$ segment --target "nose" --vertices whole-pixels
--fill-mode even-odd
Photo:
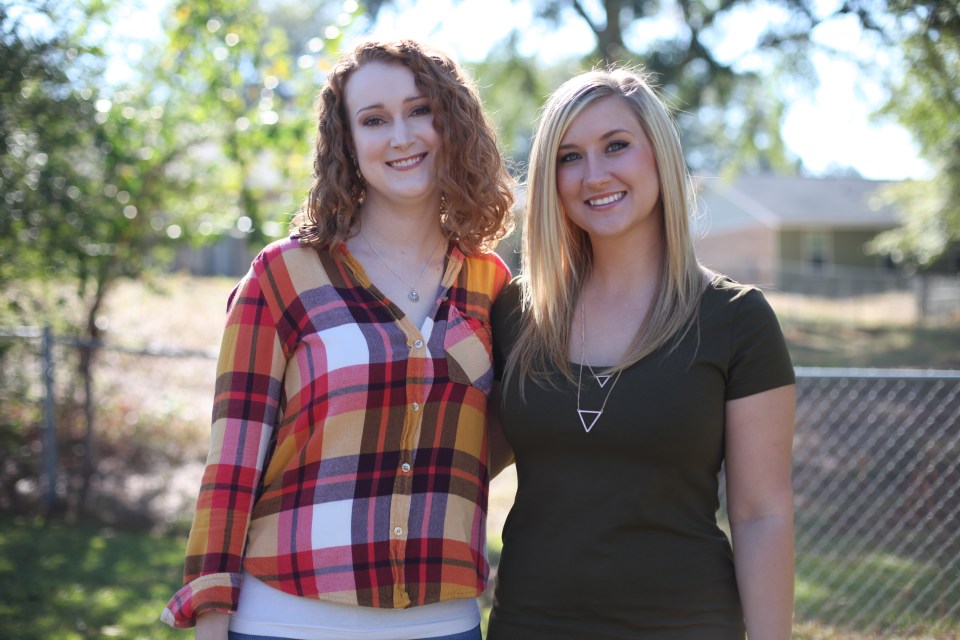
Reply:
[[[393,148],[402,149],[410,145],[413,140],[407,123],[402,119],[398,119],[393,129],[391,141],[391,145]]]
[[[586,167],[585,182],[589,188],[598,188],[603,186],[610,181],[610,174],[601,158],[586,156]]]

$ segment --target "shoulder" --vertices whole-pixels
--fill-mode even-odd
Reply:
[[[289,268],[291,261],[296,261],[305,257],[316,257],[317,249],[301,244],[299,235],[294,234],[287,237],[276,240],[265,246],[254,259],[252,264],[253,272],[256,274]]]
[[[509,280],[510,269],[501,256],[494,251],[487,251],[485,252],[479,252],[472,254],[464,254],[464,258],[465,262],[474,266],[474,268],[485,268],[501,274],[505,274]]]
[[[322,262],[326,253],[328,255],[336,251],[302,244],[298,236],[295,234],[270,243],[263,248],[252,261],[250,269],[243,279],[248,281],[253,280],[269,304],[279,310],[285,308],[306,291],[329,283],[329,278]]]
[[[261,250],[260,254],[266,258],[270,259],[284,254],[291,251],[305,250],[309,250],[300,243],[299,235],[294,234],[283,238],[278,239],[268,244]]]
[[[472,290],[487,293],[494,299],[498,297],[511,278],[511,271],[503,259],[494,251],[464,255],[463,262],[467,275],[467,286]]]
[[[706,311],[723,311],[735,315],[745,312],[768,310],[772,314],[772,310],[761,289],[754,285],[740,283],[722,274],[712,273],[703,295],[703,305]]]
[[[716,275],[707,286],[701,302],[700,317],[702,328],[713,327],[721,331],[731,339],[731,343],[745,345],[757,340],[783,340],[779,321],[773,308],[760,288],[753,285],[742,284],[722,275]]]
[[[761,290],[757,286],[740,284],[723,275],[712,279],[705,292],[702,317],[706,322],[702,328],[714,336],[727,352],[727,400],[735,399],[793,383],[795,378],[788,347],[776,314]]]
[[[254,260],[255,263],[271,264],[278,260],[282,260],[284,256],[292,252],[307,250],[299,243],[299,236],[295,235],[290,236],[276,240],[268,244],[260,250]]]
[[[709,280],[706,290],[716,296],[732,301],[736,300],[754,291],[760,292],[759,288],[751,284],[744,284],[736,281],[724,274],[710,271],[704,271]]]

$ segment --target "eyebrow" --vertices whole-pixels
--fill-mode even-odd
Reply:
[[[383,109],[385,104],[381,103],[374,104],[359,108],[354,115],[358,115],[365,111],[375,109]],[[417,101],[426,98],[426,96],[420,95],[410,97],[403,99],[403,104]]]
[[[632,135],[632,133],[626,129],[618,128],[609,131],[600,136],[600,140],[606,140],[619,134],[625,134]],[[578,146],[572,143],[568,143],[559,145],[558,149],[561,150],[572,147]]]

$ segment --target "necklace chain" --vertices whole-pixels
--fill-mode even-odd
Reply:
[[[585,308],[582,291],[580,297],[581,319],[581,357],[579,367],[577,394],[577,410],[582,426],[588,434],[604,412],[607,403],[622,373],[622,369],[617,371],[615,375],[608,375],[598,376],[586,360],[585,351],[585,341],[586,329]],[[602,390],[612,377],[613,381],[606,394],[599,410],[590,410],[581,408],[581,398],[582,376],[584,363]]]
[[[443,242],[444,238],[442,237],[425,263],[419,275],[412,285],[395,270],[391,266],[363,231],[361,225],[359,232],[374,253],[393,275],[411,289],[406,296],[410,301],[415,303],[420,301],[421,297],[416,288],[428,268],[433,261],[439,249]]]

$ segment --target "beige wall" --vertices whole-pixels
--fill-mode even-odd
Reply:
[[[775,284],[777,275],[777,232],[765,227],[753,228],[719,233],[711,232],[701,238],[695,238],[694,242],[698,257],[705,266],[728,275],[739,282],[763,285]]]

